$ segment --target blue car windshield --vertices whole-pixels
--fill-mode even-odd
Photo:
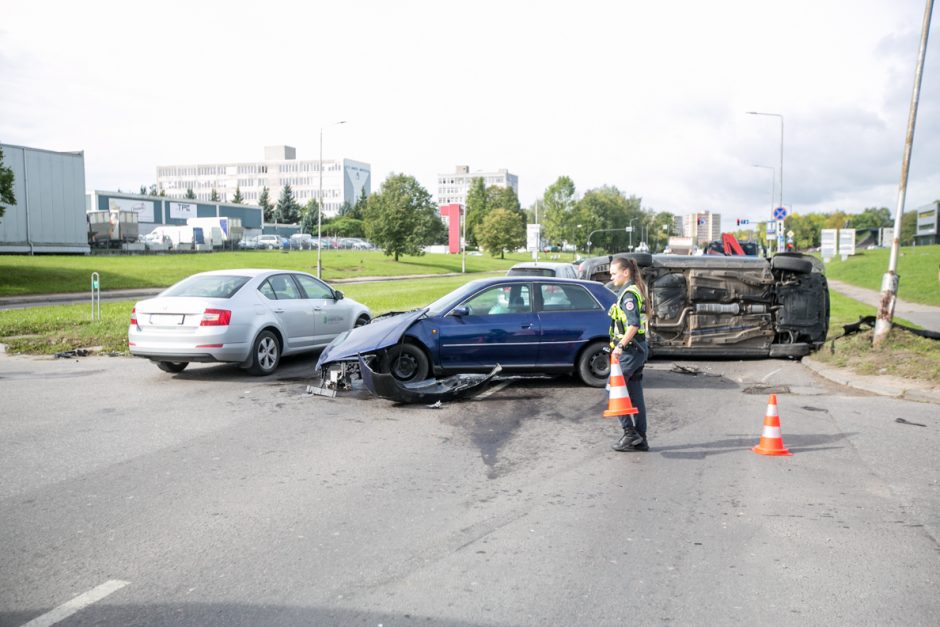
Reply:
[[[190,277],[169,288],[160,295],[164,297],[192,297],[215,298],[231,298],[243,285],[249,281],[251,277],[243,276],[213,275]]]

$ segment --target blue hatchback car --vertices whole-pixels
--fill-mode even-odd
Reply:
[[[528,373],[573,373],[589,386],[604,387],[609,374],[608,334],[609,322],[607,311],[615,301],[615,294],[597,282],[547,277],[519,276],[474,280],[421,309],[376,317],[372,323],[341,334],[323,350],[317,364],[318,372],[340,361],[356,361],[358,355],[374,355],[372,367],[407,383],[450,374],[489,371],[499,364],[505,372]]]

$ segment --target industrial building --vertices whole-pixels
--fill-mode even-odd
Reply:
[[[454,204],[466,205],[467,195],[473,179],[482,178],[486,188],[494,185],[501,187],[512,188],[518,197],[518,176],[510,173],[505,169],[493,171],[478,171],[470,174],[469,166],[458,165],[453,173],[438,174],[438,185],[437,202],[439,206]]]
[[[86,211],[132,211],[138,214],[139,234],[144,237],[158,226],[186,225],[189,218],[238,218],[247,235],[261,233],[263,222],[262,209],[256,206],[239,204],[201,202],[165,197],[96,190],[86,196],[85,207]],[[86,234],[83,228],[83,239]],[[81,219],[84,221],[84,211]]]
[[[6,207],[4,215],[0,220],[0,253],[89,253],[84,201],[85,173],[83,152],[58,152],[35,148],[2,144],[4,167],[11,169],[14,175],[13,188],[16,204]]]
[[[285,184],[290,184],[295,199],[302,205],[315,198],[319,200],[322,175],[323,216],[336,216],[344,204],[353,205],[363,196],[371,194],[371,166],[367,163],[343,158],[339,160],[296,160],[296,149],[290,146],[282,145],[264,147],[265,160],[256,162],[231,162],[157,166],[157,186],[168,196],[175,198],[185,198],[188,189],[192,191],[196,202],[210,202],[212,191],[216,191],[222,203],[231,203],[238,188],[245,203],[257,205],[264,188],[268,188],[271,205],[275,204]]]

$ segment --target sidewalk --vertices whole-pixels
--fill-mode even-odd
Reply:
[[[895,315],[908,320],[927,330],[940,332],[940,307],[909,302],[898,298],[895,305]],[[878,309],[880,305],[880,293],[876,291],[851,285],[837,280],[829,279],[828,284],[831,289],[843,295]]]

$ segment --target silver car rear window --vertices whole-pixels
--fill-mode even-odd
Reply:
[[[171,287],[160,295],[164,297],[192,297],[215,298],[231,298],[243,285],[249,281],[250,277],[242,276],[212,275],[210,276],[197,276],[191,277]]]

